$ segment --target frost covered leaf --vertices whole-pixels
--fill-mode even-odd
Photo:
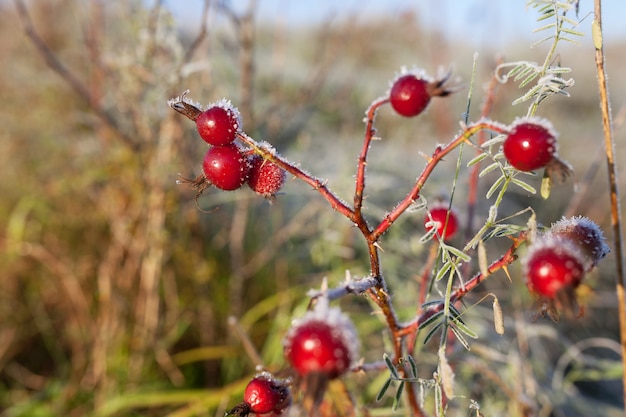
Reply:
[[[516,178],[511,178],[511,182],[531,194],[536,194],[536,189],[530,185]]]
[[[467,163],[467,167],[470,167],[479,163],[483,160],[487,158],[489,155],[486,153],[481,153]]]
[[[427,242],[431,240],[436,235],[437,229],[436,227],[433,227],[425,234],[419,239],[419,243],[422,244]]]
[[[500,167],[500,163],[496,162],[493,163],[483,169],[479,174],[479,178],[481,178],[492,171],[499,168]]]
[[[464,262],[468,262],[471,261],[471,257],[467,254],[463,252],[459,249],[455,247],[446,245],[446,249],[460,260]]]
[[[455,325],[458,329],[460,331],[464,334],[474,339],[478,339],[478,334],[467,326],[460,318],[455,318],[453,321],[454,324],[453,329],[454,329]]]
[[[494,183],[490,188],[486,194],[486,198],[489,199],[503,184],[506,178],[504,176],[500,176]]]
[[[506,139],[506,135],[500,134],[493,137],[493,138],[486,141],[479,146],[484,149],[501,143]]]
[[[468,342],[463,334],[457,327],[453,326],[450,327],[450,328],[454,334],[457,339],[458,342],[468,351],[470,351],[470,346]]]
[[[453,267],[454,265],[450,262],[446,262],[438,272],[435,277],[435,282],[439,281],[445,277],[450,271]]]

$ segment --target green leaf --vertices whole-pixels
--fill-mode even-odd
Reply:
[[[424,340],[424,345],[426,345],[434,336],[439,330],[442,326],[442,323],[439,323],[432,328],[426,336]]]
[[[487,192],[486,197],[488,199],[502,186],[505,180],[505,176],[500,176],[494,183]]]
[[[401,397],[403,393],[405,382],[401,381],[398,386],[398,388],[394,397],[394,400],[392,408],[394,411],[398,409],[401,399]]]
[[[530,48],[533,48],[545,42],[555,38],[555,35],[552,35],[537,41],[530,45]]]
[[[463,333],[468,336],[474,339],[476,339],[479,337],[477,333],[470,328],[458,318],[454,318],[453,320],[454,326],[451,327],[455,327]]]
[[[537,72],[530,74],[521,82],[520,81],[519,88],[523,88],[527,85],[529,84],[536,79],[539,75],[539,73],[535,73]]]
[[[427,319],[422,323],[418,326],[420,330],[425,328],[429,326],[436,321],[440,319],[440,317],[444,314],[444,310],[440,310]]]
[[[494,137],[493,138],[486,141],[479,146],[483,149],[484,149],[488,148],[494,145],[499,144],[505,140],[506,136],[502,134],[499,134]]]
[[[436,275],[435,280],[437,282],[439,281],[447,275],[452,268],[453,266],[454,265],[450,262],[446,262],[438,272]]]
[[[532,31],[536,33],[549,29],[552,29],[556,27],[556,23],[555,22],[551,22],[553,23],[550,23],[541,27],[537,28],[536,28]]]
[[[535,20],[538,22],[540,22],[551,18],[556,14],[554,10],[551,10],[551,11],[544,13],[538,18]],[[536,29],[535,31],[537,31]]]
[[[392,382],[392,378],[388,378],[381,388],[381,389],[377,395],[376,397],[376,401],[379,402],[381,401],[389,388]]]
[[[440,299],[434,299],[436,300],[431,300],[426,302],[421,305],[421,308],[424,309],[431,307],[431,306],[440,305],[444,303],[444,301]]]
[[[467,167],[470,167],[479,163],[483,160],[487,158],[489,155],[486,153],[481,153],[467,163]]]
[[[457,257],[459,259],[464,262],[468,262],[472,260],[470,256],[459,249],[455,247],[446,245],[446,249],[451,253]]]
[[[456,338],[458,342],[462,344],[465,349],[469,351],[471,350],[469,343],[458,329],[456,326],[450,326],[450,328],[455,335]]]
[[[433,227],[419,239],[419,243],[422,244],[423,244],[429,241],[436,235],[437,229],[436,227]]]
[[[415,360],[412,356],[413,355],[408,355],[407,358],[410,366],[411,372],[411,377],[413,378],[417,378],[417,366]]]
[[[384,353],[383,358],[393,378],[397,380],[400,379],[399,373],[398,372],[396,368],[392,362],[388,354]]]
[[[511,181],[514,184],[523,189],[531,194],[536,194],[536,189],[530,185],[516,178],[512,178]]]
[[[499,162],[495,162],[491,164],[483,169],[479,174],[479,178],[481,178],[492,171],[499,168],[500,167],[500,163]]]

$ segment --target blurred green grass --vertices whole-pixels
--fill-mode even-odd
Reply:
[[[325,275],[333,285],[343,281],[346,268],[356,276],[368,273],[365,247],[350,224],[327,208],[323,200],[299,182],[290,182],[274,206],[244,190],[231,193],[206,192],[198,203],[212,213],[198,211],[192,190],[176,185],[177,173],[190,177],[198,173],[204,146],[191,125],[166,107],[166,100],[189,88],[193,99],[206,103],[228,96],[237,105],[252,93],[242,88],[241,52],[231,27],[212,29],[181,79],[176,77],[191,39],[163,9],[157,15],[139,2],[110,2],[105,6],[62,0],[30,4],[35,27],[53,52],[90,90],[101,107],[117,121],[119,132],[109,128],[44,62],[24,35],[12,6],[4,3],[0,15],[0,83],[1,163],[0,192],[0,416],[213,416],[236,403],[255,364],[227,320],[235,315],[266,366],[277,371],[283,366],[280,340],[294,311],[303,311],[306,289],[319,286]],[[339,19],[325,26],[286,34],[261,24],[255,35],[253,93],[244,128],[253,137],[270,141],[281,153],[323,179],[347,201],[351,196],[352,177],[362,134],[362,115],[371,100],[383,94],[400,66],[417,64],[432,73],[454,57],[455,73],[468,82],[474,53],[460,41],[449,46],[423,30],[407,15],[401,26],[383,16],[378,22]],[[574,410],[599,409],[592,399],[551,391],[555,362],[578,341],[593,338],[617,339],[610,258],[593,274],[586,317],[574,322],[529,324],[533,305],[519,279],[510,284],[502,274],[486,284],[467,304],[472,305],[488,291],[498,294],[508,321],[504,338],[493,333],[490,310],[478,305],[467,314],[482,336],[473,353],[453,352],[462,395],[479,399],[487,415],[519,415],[520,407],[498,385],[506,385],[517,395],[533,386],[543,412],[555,406],[555,417]],[[544,225],[559,218],[568,209],[590,217],[607,228],[608,202],[603,169],[591,180],[584,179],[602,145],[591,54],[586,59],[578,48],[567,46],[561,56],[577,81],[570,98],[556,98],[539,111],[561,131],[561,155],[575,166],[583,195],[573,208],[572,183],[556,189],[548,202],[524,194],[512,195],[506,210],[513,213],[532,204]],[[421,156],[456,133],[467,99],[465,91],[435,103],[419,120],[400,120],[389,111],[380,111],[376,125],[384,141],[374,143],[369,169],[367,210],[378,218],[404,194],[424,164]],[[416,309],[417,279],[429,250],[414,243],[421,234],[420,213],[405,218],[384,238],[383,266],[400,315],[409,319]],[[384,327],[363,298],[341,300],[360,328],[366,361],[379,361],[386,347]],[[492,117],[506,124],[526,110],[509,105],[520,92],[509,84],[500,87]],[[347,381],[365,407],[390,407],[373,403],[382,376],[367,374]],[[476,116],[497,51],[481,51],[471,116]],[[424,191],[427,198],[449,191],[455,159],[440,166]],[[512,45],[506,59],[541,59],[541,52]],[[435,360],[430,347],[419,348],[425,378],[431,377]],[[625,86],[619,78],[612,88],[613,97],[624,97]],[[608,49],[616,69],[621,63],[617,44]],[[606,388],[602,409],[610,416],[612,395]],[[450,410],[464,416],[468,407],[461,399]],[[458,187],[454,204],[463,209],[464,187]],[[494,258],[502,248],[496,245],[488,250]],[[519,375],[536,377],[535,381],[522,381]]]

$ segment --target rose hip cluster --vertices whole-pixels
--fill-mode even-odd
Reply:
[[[582,217],[564,218],[555,223],[530,246],[527,253],[522,262],[527,285],[532,293],[537,296],[552,309],[561,306],[572,306],[576,304],[575,291],[582,281],[586,273],[592,270],[610,251],[600,228],[590,219]]]
[[[267,198],[272,199],[283,186],[286,178],[286,172],[281,168],[257,154],[253,150],[242,147],[236,141],[237,135],[241,133],[241,119],[238,111],[228,100],[222,100],[208,106],[207,110],[185,113],[188,117],[195,121],[197,130],[203,140],[210,145],[203,159],[203,176],[191,182],[201,191],[208,186],[212,185],[219,189],[228,191],[237,190],[246,183],[254,192]]]

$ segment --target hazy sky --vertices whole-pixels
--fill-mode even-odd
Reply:
[[[504,46],[514,38],[522,36],[537,40],[543,37],[531,31],[539,25],[536,21],[538,11],[526,8],[526,0],[314,0],[258,0],[258,15],[260,20],[289,22],[295,25],[312,24],[326,20],[330,17],[356,15],[363,18],[382,14],[395,15],[412,10],[424,26],[439,26],[440,31],[448,34],[452,37],[461,37],[478,45],[499,47]],[[626,15],[626,0],[603,0],[603,21],[607,40],[626,38],[626,26],[624,22]],[[202,0],[169,0],[164,3],[180,17],[192,19],[198,16],[202,4]],[[581,0],[579,17],[583,18],[593,10],[593,0]],[[588,34],[592,19],[590,14],[577,29]],[[248,4],[248,0],[230,0],[235,9],[243,9]]]

